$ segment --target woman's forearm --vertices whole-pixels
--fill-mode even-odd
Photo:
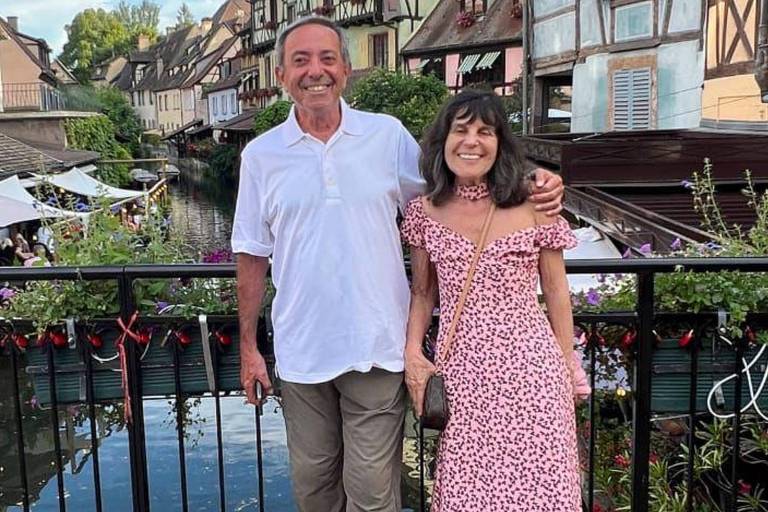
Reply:
[[[411,252],[412,283],[411,288],[411,299],[406,336],[406,352],[420,353],[424,337],[431,323],[433,310],[436,302],[437,290],[437,284],[436,273],[427,253],[424,249],[412,247]]]
[[[542,250],[540,257],[540,266],[541,284],[545,302],[551,326],[567,362],[571,360],[573,349],[573,318],[569,287],[563,257],[561,251]]]

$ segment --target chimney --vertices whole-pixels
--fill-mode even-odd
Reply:
[[[143,51],[147,49],[149,46],[149,40],[148,36],[144,34],[140,34],[138,37],[138,41],[137,46],[139,51]]]
[[[202,33],[205,34],[209,32],[212,27],[213,22],[212,18],[208,17],[206,17],[201,19],[200,26]]]
[[[10,26],[15,32],[18,32],[18,17],[16,16],[8,16],[7,18],[7,22]]]
[[[156,60],[156,71],[157,77],[159,80],[162,76],[164,71],[164,62],[162,57],[161,57]]]

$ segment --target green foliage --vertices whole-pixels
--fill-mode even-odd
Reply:
[[[139,118],[127,99],[120,90],[114,87],[100,87],[95,89],[95,95],[99,102],[100,106],[100,111],[106,115],[113,124],[116,136],[125,142],[133,155],[138,152],[141,136],[143,132]]]
[[[139,35],[147,36],[150,42],[154,42],[158,36],[159,15],[160,7],[159,5],[148,0],[143,0],[140,5],[131,5],[125,0],[121,0],[114,12],[119,20],[126,28],[131,38],[132,46],[137,44]]]
[[[177,11],[176,24],[176,29],[179,29],[191,26],[195,24],[195,20],[188,5],[184,2]]]
[[[209,172],[213,177],[218,178],[222,177],[228,180],[234,180],[237,175],[237,164],[239,156],[239,152],[236,146],[229,144],[219,144],[214,146],[208,159],[209,167]]]
[[[723,309],[728,313],[728,326],[731,336],[738,337],[742,335],[743,322],[749,312],[765,311],[768,307],[768,273],[750,273],[747,277],[742,273],[729,271],[696,273],[678,267],[676,272],[658,275],[655,280],[655,291],[657,308],[664,311],[690,311],[695,313]],[[746,186],[744,192],[758,220],[746,234],[737,226],[727,226],[718,203],[717,193],[713,184],[712,165],[706,160],[702,173],[694,173],[693,181],[690,185],[696,210],[700,214],[702,227],[713,235],[714,241],[706,244],[688,246],[671,254],[682,257],[741,257],[768,256],[768,192],[761,196],[757,194],[749,172],[745,173]],[[586,311],[612,311],[634,309],[637,286],[634,277],[618,276],[618,278],[609,278],[596,290],[592,290],[593,300],[588,300],[587,293],[576,296],[574,302]],[[765,335],[758,338],[761,342],[768,342]]]
[[[81,83],[87,83],[90,77],[93,65],[109,58],[126,52],[130,47],[130,34],[114,12],[89,8],[77,14],[70,24],[66,26],[68,40],[59,59],[70,68]]]
[[[257,113],[254,119],[253,129],[256,136],[260,135],[285,121],[287,119],[292,103],[286,100],[279,100]]]
[[[110,119],[102,115],[85,118],[75,118],[66,120],[65,129],[68,143],[71,148],[99,152],[103,159],[131,159],[131,153],[115,140],[115,128]],[[112,185],[122,186],[130,182],[128,165],[120,164],[116,165],[104,166],[99,176],[103,180]]]
[[[399,119],[413,136],[419,139],[426,129],[433,121],[442,104],[448,96],[448,91],[444,83],[432,75],[423,76],[398,73],[380,69],[372,72],[355,83],[348,95],[348,101],[355,108],[372,112],[386,113]]]

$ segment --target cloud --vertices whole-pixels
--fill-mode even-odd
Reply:
[[[110,10],[118,6],[119,0],[66,0],[62,1],[40,0],[12,1],[10,6],[3,6],[0,16],[17,16],[19,20],[19,30],[25,34],[36,37],[45,39],[51,48],[54,56],[58,56],[67,40],[65,25],[69,24],[77,13],[89,8],[102,8]],[[168,1],[154,0],[161,8],[159,18],[159,32],[164,32],[166,26],[175,25],[177,12],[184,0],[174,0]],[[187,0],[186,2],[197,21],[203,17],[212,15],[224,0]],[[139,4],[142,0],[127,0],[132,4]]]

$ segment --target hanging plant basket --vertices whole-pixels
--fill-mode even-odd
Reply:
[[[475,18],[474,14],[464,11],[466,12],[461,12],[457,15],[455,20],[456,24],[462,28],[468,28],[475,24]]]

